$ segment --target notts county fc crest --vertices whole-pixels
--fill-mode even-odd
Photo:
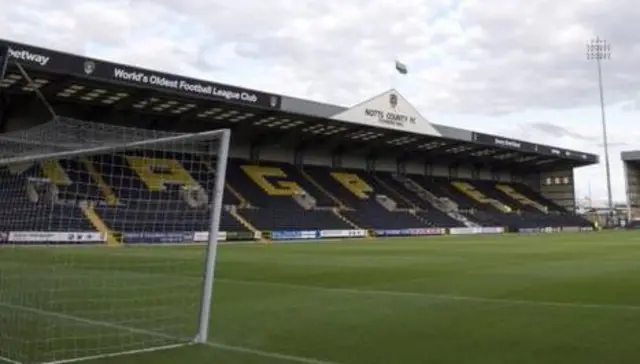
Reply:
[[[278,97],[276,96],[271,96],[270,101],[270,106],[274,108],[277,106],[278,102]]]
[[[95,71],[95,67],[96,67],[95,63],[93,61],[87,60],[84,64],[84,70],[85,74],[90,75]]]
[[[395,109],[397,106],[398,102],[398,98],[396,94],[390,94],[389,97],[389,103],[391,107],[391,108]]]

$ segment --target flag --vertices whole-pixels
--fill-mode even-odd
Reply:
[[[395,67],[397,71],[401,74],[406,75],[408,72],[407,66],[399,61],[397,59],[395,62]]]

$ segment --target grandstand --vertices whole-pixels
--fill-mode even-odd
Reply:
[[[11,55],[31,73],[35,85],[65,117],[105,124],[180,133],[229,127],[234,132],[223,204],[222,229],[238,239],[270,238],[301,236],[300,232],[325,230],[344,235],[405,235],[452,231],[527,231],[589,228],[590,223],[574,214],[573,168],[598,163],[595,155],[434,124],[423,117],[396,89],[388,91],[349,108],[161,73],[4,41]],[[177,188],[164,189],[166,180],[173,186],[198,186],[210,192],[212,186],[201,186],[213,171],[210,161],[204,161],[204,170],[184,156],[140,150],[136,155],[96,156],[79,160],[52,160],[21,172],[24,185],[33,185],[34,178],[56,184],[56,204],[43,206],[18,190],[6,195],[28,215],[35,209],[52,209],[51,214],[73,216],[54,224],[25,219],[7,210],[0,231],[93,231],[107,237],[114,244],[125,242],[127,234],[157,230],[158,213],[176,215],[165,219],[179,220],[188,212],[193,218],[171,225],[177,234],[206,230],[206,210],[189,210]],[[36,138],[47,128],[75,127],[75,120],[53,121],[33,95],[33,87],[11,63],[2,82],[1,125],[5,150],[10,140]],[[133,210],[126,203],[133,200],[147,201],[148,205],[136,207],[135,217],[115,219]],[[71,202],[79,196],[91,196],[92,208],[81,208]],[[8,170],[2,178],[16,178]],[[11,184],[22,191],[22,183]],[[65,225],[64,221],[73,221],[74,226]]]

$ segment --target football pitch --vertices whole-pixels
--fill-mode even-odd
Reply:
[[[339,364],[438,363],[510,364],[595,363],[637,364],[640,353],[640,232],[622,232],[378,239],[313,243],[223,245],[219,249],[210,332],[210,344],[90,361],[86,363],[122,364],[219,363],[265,364],[278,363]],[[199,246],[132,247],[0,248],[0,355],[17,357],[32,350],[30,358],[47,361],[66,356],[90,356],[113,350],[132,350],[148,346],[168,345],[195,335],[205,249]],[[44,348],[56,355],[37,357]]]

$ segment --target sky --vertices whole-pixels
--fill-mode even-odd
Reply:
[[[640,83],[640,6],[632,0],[303,0],[0,0],[0,35],[11,40],[189,76],[303,98],[349,106],[395,87],[431,122],[599,154],[604,161],[602,130],[596,63],[586,58],[586,43],[597,35],[612,44],[611,59],[603,62],[603,80],[614,200],[624,201],[624,183],[620,151],[639,149]],[[605,163],[576,170],[577,197],[592,196],[594,201],[606,201]],[[409,67],[409,73],[402,77],[395,72],[393,60],[399,59]]]

